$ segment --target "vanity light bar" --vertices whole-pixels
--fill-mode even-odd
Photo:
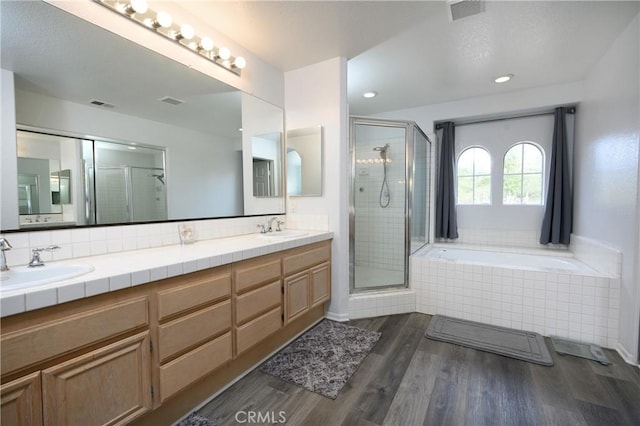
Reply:
[[[199,37],[191,25],[175,23],[167,12],[163,11],[156,12],[148,8],[146,0],[132,0],[128,1],[118,0],[94,0],[95,2],[104,6],[124,17],[129,19],[177,43],[204,58],[240,76],[242,69],[246,67],[246,59],[240,56],[234,57],[228,48],[216,45],[209,37]]]

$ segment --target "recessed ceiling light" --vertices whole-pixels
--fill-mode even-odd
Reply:
[[[515,75],[511,74],[507,74],[496,78],[494,81],[496,83],[504,83],[510,81],[513,77]]]
[[[378,93],[374,91],[368,91],[370,92],[365,92],[363,95],[364,98],[372,98],[376,96],[377,96]]]

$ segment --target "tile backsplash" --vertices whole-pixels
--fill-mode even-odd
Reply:
[[[5,252],[8,266],[25,265],[30,261],[32,249],[56,245],[61,248],[52,252],[42,252],[43,261],[62,260],[179,244],[178,225],[187,223],[193,226],[196,240],[205,240],[228,237],[258,232],[257,225],[267,223],[268,217],[256,217],[200,220],[195,221],[100,227],[7,233],[1,235],[10,242],[13,248]],[[278,218],[285,221],[284,228],[297,229],[326,230],[293,225],[313,225],[324,222],[319,218],[300,220],[289,220],[281,214]]]

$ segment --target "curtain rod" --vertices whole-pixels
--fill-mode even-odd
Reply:
[[[535,113],[511,116],[507,117],[488,119],[482,119],[471,121],[466,121],[459,123],[454,123],[455,127],[467,125],[474,124],[489,122],[501,121],[520,118],[548,115],[554,114],[554,111],[546,111],[548,112]],[[567,108],[567,113],[572,114],[576,112],[575,106]],[[435,123],[435,129],[438,130],[442,128],[443,121]],[[448,119],[444,121],[449,121]]]

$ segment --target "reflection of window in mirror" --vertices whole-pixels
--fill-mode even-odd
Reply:
[[[290,196],[322,196],[322,126],[316,126],[314,127],[296,129],[287,131],[287,194]]]

